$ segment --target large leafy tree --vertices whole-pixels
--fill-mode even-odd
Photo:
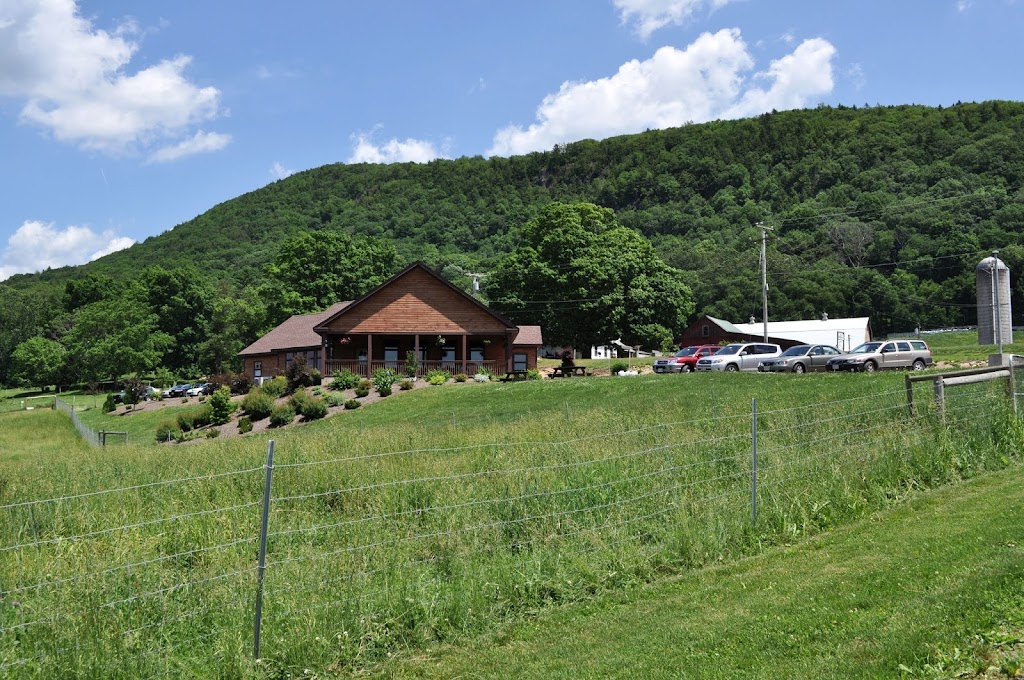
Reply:
[[[69,362],[79,380],[94,383],[106,378],[151,372],[159,366],[165,353],[173,344],[173,338],[158,329],[158,317],[149,309],[142,288],[134,286],[119,297],[87,304],[75,312],[72,326],[63,340],[69,352]]]
[[[146,290],[146,303],[157,316],[157,329],[174,339],[162,361],[169,369],[186,374],[194,374],[199,363],[200,348],[207,338],[213,308],[214,292],[206,278],[193,268],[181,268],[169,270],[159,266],[146,268],[141,277]]]
[[[650,242],[635,230],[619,226],[612,211],[589,203],[564,204],[550,204],[522,228],[523,240],[511,255],[502,261],[487,281],[486,291],[493,306],[518,323],[541,325],[548,342],[578,346],[602,343],[617,337],[630,344],[657,347],[669,344],[683,328],[694,307],[691,292],[679,271],[669,267],[657,257]]]
[[[51,305],[46,297],[30,292],[23,292],[0,285],[0,385],[10,383],[14,377],[12,373],[12,354],[21,343],[31,338],[44,333],[47,325],[46,311]]]
[[[43,386],[62,383],[67,353],[61,344],[53,340],[37,336],[24,341],[17,346],[12,354],[12,366],[14,377],[21,385],[36,385]]]
[[[284,242],[273,264],[267,266],[269,279],[260,290],[268,301],[273,321],[279,322],[291,314],[319,311],[339,301],[355,299],[388,279],[397,270],[398,256],[391,242],[376,238],[354,239],[346,234],[328,231],[305,232]]]

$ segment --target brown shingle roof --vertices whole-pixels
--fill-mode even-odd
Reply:
[[[336,303],[322,312],[292,316],[277,327],[260,338],[240,352],[240,356],[269,354],[283,349],[314,348],[322,346],[322,337],[312,330],[319,323],[340,311],[349,305],[349,301]]]
[[[543,342],[541,330],[541,326],[519,326],[517,335],[513,342],[513,345],[519,345],[542,346]]]

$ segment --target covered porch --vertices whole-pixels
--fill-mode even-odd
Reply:
[[[473,375],[483,369],[495,374],[504,373],[509,369],[512,359],[512,338],[502,335],[485,335],[465,333],[451,334],[393,334],[350,333],[348,334],[323,334],[324,376],[330,376],[336,371],[346,369],[358,375],[370,378],[376,370],[386,368],[404,376],[408,352],[418,359],[417,376],[423,376],[432,370],[441,369],[453,374]]]

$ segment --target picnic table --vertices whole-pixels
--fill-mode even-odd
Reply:
[[[552,378],[562,377],[585,376],[591,375],[589,374],[585,366],[558,366],[553,369],[551,375]]]
[[[502,382],[521,381],[528,380],[528,370],[523,369],[519,370],[509,370],[504,377],[499,380]]]

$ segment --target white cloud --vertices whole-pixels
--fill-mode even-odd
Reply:
[[[280,162],[275,161],[269,171],[272,176],[279,180],[291,176],[295,171],[284,167]]]
[[[443,151],[437,149],[433,143],[429,141],[409,138],[402,140],[394,138],[380,145],[374,143],[371,133],[352,134],[352,140],[354,145],[353,152],[346,163],[374,163],[385,164],[401,162],[424,163],[434,159],[447,157]]]
[[[9,238],[6,246],[0,254],[0,282],[15,274],[41,271],[47,268],[83,264],[135,244],[134,239],[118,236],[111,229],[98,234],[88,227],[70,226],[62,230],[56,228],[53,223],[45,223],[33,220],[24,222]]]
[[[619,10],[622,24],[632,23],[637,34],[645,40],[658,29],[670,25],[682,25],[694,14],[707,4],[713,12],[728,4],[732,0],[613,0],[615,7]]]
[[[847,70],[846,77],[853,85],[856,90],[862,90],[866,84],[867,77],[862,65],[858,63],[853,63]]]
[[[5,0],[0,11],[0,95],[27,100],[21,112],[21,120],[48,129],[56,139],[107,153],[123,153],[176,143],[191,134],[196,125],[220,116],[219,91],[213,87],[198,87],[183,75],[192,58],[182,54],[130,73],[128,67],[140,45],[133,39],[141,34],[133,22],[123,22],[110,32],[94,27],[91,21],[79,16],[76,0]]]
[[[557,144],[588,138],[600,139],[618,134],[634,133],[649,128],[662,128],[722,118],[742,117],[776,109],[788,109],[806,106],[810,98],[830,92],[833,86],[831,61],[836,49],[821,38],[804,41],[790,54],[771,63],[767,71],[753,74],[753,80],[768,82],[766,89],[749,86],[744,78],[754,67],[754,61],[737,29],[725,29],[713,34],[705,33],[683,51],[672,47],[662,47],[648,60],[626,62],[613,76],[583,83],[564,82],[557,93],[546,96],[538,107],[537,121],[525,129],[518,125],[507,126],[496,133],[489,155],[512,155],[547,149]]]
[[[230,135],[219,133],[210,133],[200,130],[191,137],[176,144],[157,149],[149,158],[150,162],[168,162],[199,153],[216,151],[222,149],[230,143],[231,139]]]
[[[725,119],[756,115],[773,109],[784,110],[805,107],[810,97],[825,94],[832,91],[834,85],[832,69],[832,60],[836,53],[835,47],[826,40],[816,38],[803,41],[792,53],[772,62],[766,72],[757,74],[756,78],[770,82],[768,89],[754,88],[748,89],[737,103],[722,114]]]
[[[957,0],[956,4],[956,8],[958,12],[962,13],[966,12],[971,8],[973,4],[973,0]]]

